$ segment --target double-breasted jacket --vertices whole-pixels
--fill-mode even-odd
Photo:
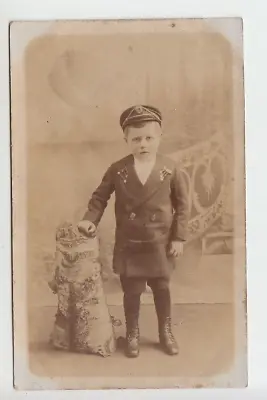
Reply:
[[[145,184],[141,183],[135,171],[134,164],[134,158],[131,154],[110,165],[104,176],[102,181],[92,195],[84,219],[89,220],[97,226],[100,221],[111,195],[115,191],[115,215],[116,221],[115,242],[113,258],[113,268],[116,273],[132,277],[168,277],[173,267],[173,259],[168,253],[170,242],[178,240],[185,241],[188,221],[188,192],[184,178],[175,162],[164,156],[158,155],[153,169]]]

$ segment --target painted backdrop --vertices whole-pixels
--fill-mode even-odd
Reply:
[[[28,133],[28,247],[30,267],[40,280],[39,271],[45,260],[50,260],[54,250],[54,232],[57,225],[66,219],[76,221],[83,215],[89,198],[110,163],[126,154],[126,150],[119,124],[120,113],[128,106],[139,103],[153,104],[161,109],[163,116],[164,138],[161,151],[180,162],[187,180],[190,199],[191,216],[189,229],[191,244],[210,230],[232,229],[229,223],[226,228],[221,228],[227,214],[231,223],[232,203],[231,177],[233,150],[232,46],[222,35],[206,28],[204,22],[190,21],[188,29],[171,26],[163,32],[145,32],[121,34],[59,35],[47,35],[33,40],[29,45],[25,54],[27,127]],[[109,271],[112,254],[114,223],[112,198],[100,226],[101,256],[105,269]]]

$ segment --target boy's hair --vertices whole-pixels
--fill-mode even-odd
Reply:
[[[158,126],[158,130],[160,131],[162,130],[160,124],[155,121],[144,121],[140,122],[132,123],[131,125],[127,125],[124,129],[123,134],[124,132],[124,136],[127,136],[128,134],[129,128],[133,127],[137,129],[142,128],[146,125],[150,123],[150,124],[153,123],[157,125]]]

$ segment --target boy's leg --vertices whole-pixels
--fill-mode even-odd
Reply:
[[[120,276],[121,283],[124,294],[123,302],[124,308],[125,317],[126,325],[126,348],[125,350],[126,356],[133,358],[139,356],[139,323],[140,299],[141,295],[145,288],[146,281],[144,279],[134,278],[129,278],[124,276]]]
[[[148,283],[151,288],[153,292],[154,299],[156,311],[158,319],[159,338],[162,347],[166,353],[170,355],[174,355],[178,354],[178,346],[172,332],[171,321],[171,300],[169,286],[169,281],[163,278],[156,278],[148,280]]]

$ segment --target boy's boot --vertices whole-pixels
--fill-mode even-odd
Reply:
[[[126,324],[126,342],[125,355],[130,358],[138,357],[139,353],[139,328],[138,324],[140,305],[140,295],[138,294],[130,295],[124,294],[124,308]]]
[[[172,332],[171,325],[171,306],[170,293],[169,289],[165,288],[163,289],[159,289],[153,292],[154,299],[158,320],[159,338],[162,349],[169,355],[177,355],[179,351],[178,345],[176,341]]]

